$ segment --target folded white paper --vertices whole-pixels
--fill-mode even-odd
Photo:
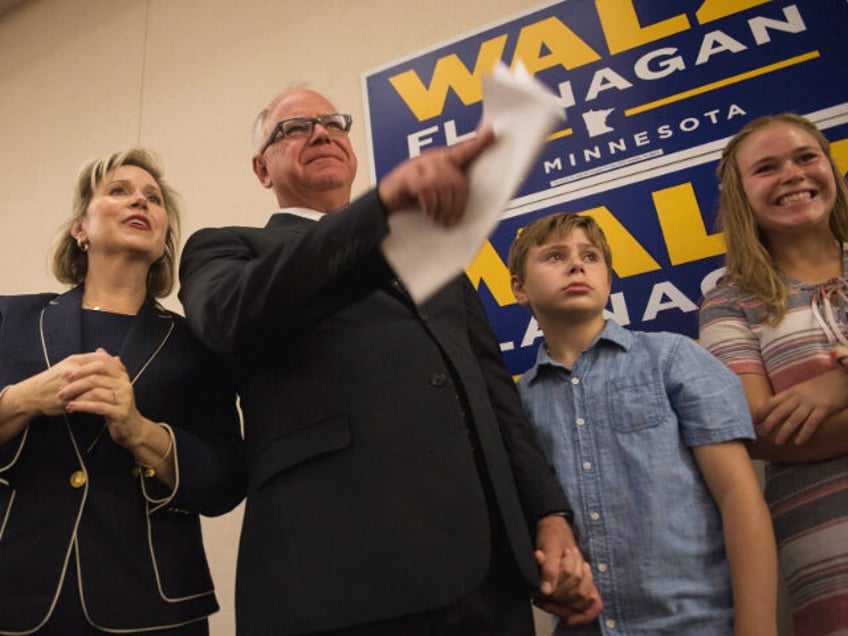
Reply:
[[[555,96],[540,82],[529,75],[522,65],[517,65],[511,73],[503,64],[499,64],[492,74],[483,78],[483,115],[480,126],[492,125],[497,141],[484,150],[468,169],[470,191],[466,209],[460,222],[449,228],[439,226],[414,209],[395,212],[388,219],[390,232],[381,247],[385,257],[416,303],[420,305],[471,263],[485,240],[495,228],[507,203],[517,190],[544,146],[547,137],[558,123],[564,120],[564,112]]]

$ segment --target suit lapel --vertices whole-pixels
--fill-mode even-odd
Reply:
[[[81,352],[82,345],[81,310],[82,286],[79,286],[51,300],[42,311],[40,318],[40,330],[43,352],[47,365],[52,366],[69,356]]]
[[[50,367],[71,355],[82,352],[81,303],[83,287],[79,286],[50,301],[42,311],[40,328],[44,357]],[[119,355],[128,372],[131,382],[138,378],[166,342],[174,327],[174,322],[171,316],[152,299],[147,299],[133,321],[120,349]]]
[[[157,303],[151,299],[147,299],[140,309],[127,334],[119,352],[120,357],[127,370],[131,383],[137,380],[167,341],[174,327],[173,318]]]
[[[83,287],[79,286],[51,300],[41,313],[39,329],[44,358],[47,366],[51,367],[68,357],[82,352],[81,300]],[[88,413],[65,414],[64,418],[68,434],[82,463],[82,453],[100,438],[103,428],[103,420]]]

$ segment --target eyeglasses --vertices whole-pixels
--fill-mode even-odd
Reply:
[[[312,118],[306,117],[298,117],[286,119],[278,122],[265,142],[259,152],[260,156],[271,145],[280,139],[302,139],[312,137],[315,125],[319,124],[332,136],[344,135],[348,133],[352,124],[352,117],[348,114],[331,113]]]

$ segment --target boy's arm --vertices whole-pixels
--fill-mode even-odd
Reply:
[[[731,575],[735,613],[734,636],[764,635],[773,636],[777,634],[776,616],[777,570],[776,548],[770,514],[765,503],[744,444],[740,440],[693,447],[695,459],[721,514],[727,556]]]

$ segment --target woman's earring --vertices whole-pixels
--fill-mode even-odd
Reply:
[[[88,242],[87,242],[82,239],[78,238],[76,242],[79,249],[84,253],[88,251],[89,246]]]

